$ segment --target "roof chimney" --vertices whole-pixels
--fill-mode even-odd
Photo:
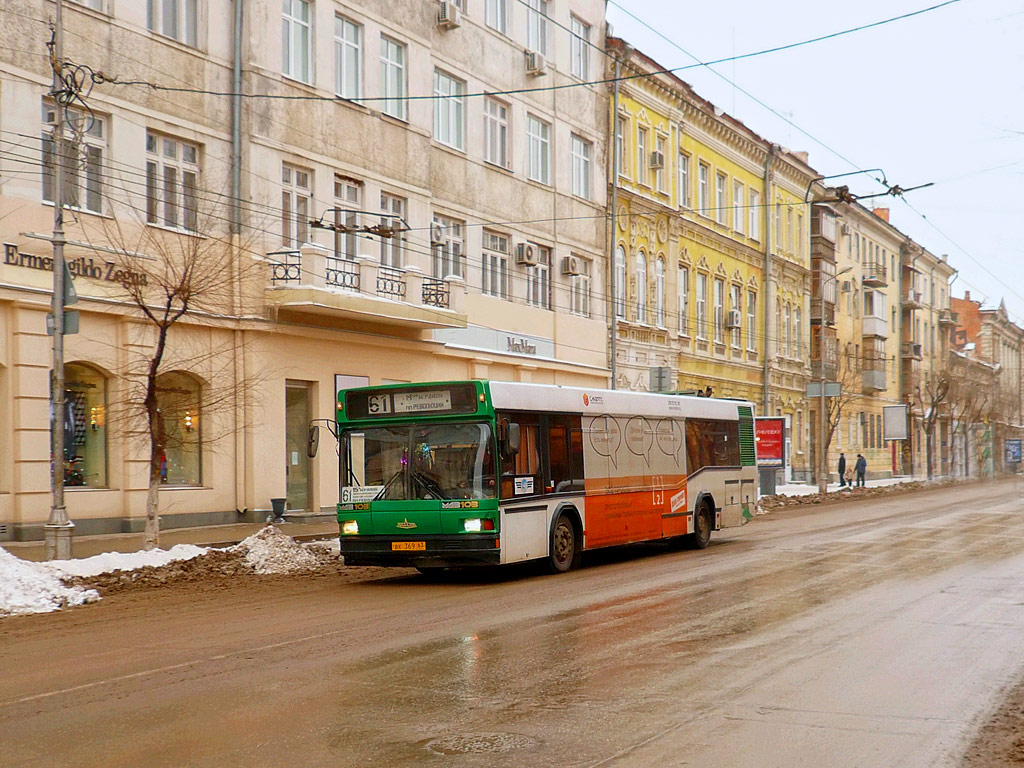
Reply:
[[[964,296],[964,300],[966,301],[970,301],[971,299],[970,292],[969,290],[965,290]]]
[[[888,223],[890,210],[889,208],[874,208],[873,213],[878,217]]]

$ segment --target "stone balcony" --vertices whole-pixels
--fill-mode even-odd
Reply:
[[[378,259],[360,255],[353,259],[336,258],[324,247],[305,243],[300,249],[268,253],[267,258],[269,283],[264,290],[265,300],[279,311],[421,329],[442,328],[466,328],[467,320],[464,307],[465,281],[456,275],[441,279],[428,277],[417,267],[396,268],[380,264]]]
[[[889,332],[888,325],[888,321],[884,318],[872,316],[865,316],[862,320],[862,337],[872,337],[887,338]]]

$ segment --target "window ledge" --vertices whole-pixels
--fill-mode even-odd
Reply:
[[[158,42],[165,44],[182,52],[198,57],[204,58],[208,55],[202,48],[185,43],[175,38],[147,28],[150,38]]]
[[[440,149],[454,154],[460,157],[465,158],[467,154],[466,150],[443,142],[437,139],[432,137],[431,143],[434,148]]]
[[[484,166],[492,170],[499,171],[509,175],[514,175],[513,169],[509,166],[505,166],[483,159]]]
[[[65,205],[63,210],[72,212],[79,215],[88,215],[110,220],[114,220],[114,216],[108,213],[98,212],[85,208],[74,206]],[[55,207],[55,202],[43,200],[42,205],[49,207]]]
[[[162,484],[160,486],[160,491],[174,490],[172,491],[185,490],[213,490],[213,487],[202,485],[184,485]]]
[[[186,236],[194,237],[203,240],[208,239],[207,236],[200,233],[182,228],[174,227],[158,223],[150,222],[146,222],[146,226],[166,232]]]

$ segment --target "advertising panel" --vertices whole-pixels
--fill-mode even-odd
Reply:
[[[769,467],[782,467],[785,463],[785,417],[757,417],[755,421],[755,439],[757,462],[758,466]]]

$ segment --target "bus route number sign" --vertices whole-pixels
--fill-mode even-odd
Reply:
[[[367,408],[369,415],[384,415],[392,413],[391,402],[391,396],[389,392],[384,394],[372,395],[368,397]]]

